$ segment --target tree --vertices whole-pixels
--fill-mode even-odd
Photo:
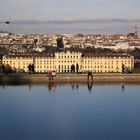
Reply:
[[[1,69],[2,73],[5,73],[5,66],[3,65],[2,64]]]
[[[76,65],[76,69],[77,75],[79,70],[79,65],[77,63]]]
[[[5,74],[12,73],[12,69],[10,65],[8,64],[6,64],[5,67],[5,71],[4,72]]]
[[[71,72],[74,73],[75,73],[75,65],[73,63],[71,66]]]
[[[32,63],[31,68],[32,73],[35,73],[34,64],[33,65]]]
[[[30,64],[29,63],[28,68],[29,73],[33,72],[32,71],[32,65]]]
[[[28,70],[30,74],[33,73],[35,73],[35,68],[34,64],[29,64],[28,66]]]
[[[125,67],[123,63],[122,65],[122,73],[123,75],[125,71]]]

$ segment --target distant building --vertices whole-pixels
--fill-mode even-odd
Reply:
[[[57,48],[62,49],[64,49],[64,46],[63,37],[58,37],[57,40]]]
[[[39,72],[40,73],[44,72],[53,71],[55,70],[58,73],[70,73],[73,65],[76,72],[76,68],[78,65],[78,71],[81,72],[86,72],[90,71],[96,73],[109,73],[109,72],[113,73],[122,72],[122,65],[124,65],[126,70],[132,71],[134,67],[134,57],[129,55],[101,55],[87,54],[83,54],[79,52],[72,52],[66,51],[68,52],[58,52],[54,54],[41,56],[43,55],[38,56],[32,55],[7,55],[3,56],[2,62],[4,65],[8,64],[14,69],[18,70],[20,69],[26,71],[24,72],[28,72],[28,68],[29,64],[34,64],[35,68],[35,72]]]
[[[60,73],[67,73],[71,72],[71,66],[74,65],[75,69],[76,72],[76,65],[78,64],[80,67],[82,63],[81,64],[82,57],[82,53],[78,52],[72,52],[66,51],[68,52],[59,52],[55,53],[55,59],[56,71]],[[82,68],[79,70],[82,71]]]
[[[127,36],[129,37],[133,37],[137,38],[138,36],[138,31],[137,26],[135,26],[134,31],[134,32],[128,34]]]
[[[135,28],[135,32],[134,30],[135,37],[138,37],[138,30],[136,25]]]
[[[8,36],[10,34],[7,32],[1,32],[0,30],[0,37]]]
[[[99,55],[89,54],[85,54],[82,61],[82,72],[85,72],[89,71],[97,73],[118,73],[122,72],[122,66],[124,63],[125,68],[130,71],[132,71],[134,67],[134,57],[129,55]]]

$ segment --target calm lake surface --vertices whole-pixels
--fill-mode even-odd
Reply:
[[[111,85],[107,84],[103,85],[102,84],[74,85],[69,84],[63,85],[51,84],[47,85],[0,85],[0,140],[140,140],[140,85],[125,85],[121,84]]]

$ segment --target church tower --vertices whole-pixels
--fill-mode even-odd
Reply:
[[[138,30],[136,25],[135,28],[134,33],[135,37],[138,37]]]

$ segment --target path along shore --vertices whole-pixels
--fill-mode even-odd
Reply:
[[[58,74],[54,77],[53,78],[48,76],[47,74],[6,74],[8,75],[1,74],[0,77],[0,84],[4,84],[4,83],[8,84],[13,83],[47,83],[51,82],[62,83],[85,83],[89,82],[102,83],[117,83],[121,82],[128,83],[140,83],[140,74],[117,74],[111,73],[113,74],[93,74],[93,75],[88,77],[88,75],[86,74]]]

